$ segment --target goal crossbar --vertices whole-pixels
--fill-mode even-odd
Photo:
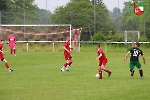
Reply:
[[[46,24],[41,25],[43,24],[33,25],[35,24],[31,25],[21,25],[23,24],[17,25],[12,25],[14,24],[10,25],[6,24],[7,25],[4,24],[0,25],[1,26],[71,26],[71,24],[48,24],[44,25]]]

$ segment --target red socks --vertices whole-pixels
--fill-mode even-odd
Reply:
[[[11,56],[13,53],[13,49],[11,49]]]
[[[6,68],[9,69],[10,68],[8,64],[9,63],[5,63]]]
[[[16,54],[16,49],[12,49],[14,50],[14,54]]]
[[[11,55],[16,54],[16,49],[11,49]]]
[[[105,71],[104,69],[105,72],[110,73],[111,71],[106,69]]]
[[[102,78],[102,71],[99,71],[99,78]]]
[[[67,67],[68,63],[66,63],[65,62],[64,67]]]
[[[72,63],[71,61],[69,64],[69,67]]]

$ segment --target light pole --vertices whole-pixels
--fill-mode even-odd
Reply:
[[[71,6],[72,0],[70,0],[70,24],[72,24],[72,11],[71,8],[72,10]]]
[[[96,15],[95,4],[95,0],[94,1],[94,32],[95,34],[96,26],[96,21],[95,23],[96,19]]]
[[[145,15],[144,18],[144,37],[146,37],[145,30],[146,29],[145,26],[146,28],[145,21]]]
[[[47,23],[47,0],[46,1],[46,25]]]
[[[0,39],[2,39],[2,35],[1,28],[1,10],[0,12]]]
[[[119,5],[119,0],[118,1],[118,16],[119,14],[118,19],[118,34],[120,34],[120,18]]]
[[[24,26],[25,24],[25,7],[24,0],[23,1],[23,8],[24,20]]]
[[[26,20],[25,14],[26,16],[25,11],[25,7],[24,0],[23,1],[23,11],[24,21],[24,25],[26,24],[25,20]],[[24,35],[24,42],[25,40],[25,33]],[[24,34],[25,32],[25,26],[24,27]]]

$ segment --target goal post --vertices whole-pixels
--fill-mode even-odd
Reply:
[[[8,36],[12,33],[16,36],[17,40],[17,44],[24,44],[25,42],[26,46],[23,46],[21,45],[21,48],[23,48],[23,51],[28,51],[30,50],[38,52],[42,51],[43,49],[47,51],[62,51],[63,49],[62,47],[64,42],[66,41],[66,38],[69,34],[70,36],[70,45],[72,48],[74,41],[74,34],[75,34],[74,30],[77,30],[72,28],[71,24],[48,24],[44,25],[1,25],[0,29],[1,35],[1,39],[5,40],[6,41],[8,40]],[[78,29],[82,30],[82,28],[80,28]],[[80,32],[79,34],[81,34],[81,30]]]
[[[124,40],[126,44],[128,43],[132,43],[132,46],[134,46],[134,43],[139,41],[140,35],[140,31],[125,31],[124,34]]]

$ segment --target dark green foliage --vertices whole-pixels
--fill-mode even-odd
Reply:
[[[107,35],[102,34],[104,33],[99,32],[94,34],[93,37],[94,42],[95,41],[99,41],[112,42],[123,42],[124,40],[124,34],[116,35],[118,34],[112,34],[112,32],[113,31],[109,30],[109,34]]]
[[[105,9],[105,7],[103,3],[102,2],[95,4],[97,5],[90,4],[92,3],[87,0],[82,0],[76,1],[74,0],[73,2],[69,3],[64,7],[60,7],[56,10],[55,11],[53,15],[52,13],[51,19],[51,23],[64,24],[72,24],[73,28],[83,28],[82,31],[81,40],[89,40],[92,33],[92,36],[95,32],[96,33],[100,31],[107,35],[109,30],[112,30],[114,34],[116,32],[115,27],[113,21],[109,18],[107,9]],[[90,27],[90,31],[89,29]]]
[[[93,36],[93,40],[96,41],[106,41],[106,38],[102,33],[98,32],[100,33],[95,33]]]
[[[5,24],[36,24],[39,19],[38,18],[37,13],[36,15],[37,6],[33,4],[34,0],[12,0],[14,1],[9,0],[6,2],[3,0],[3,2],[0,2],[1,5],[5,6],[4,7],[1,12],[2,14],[2,22],[0,23]],[[4,3],[4,5],[2,4],[1,3]]]
[[[8,9],[7,8],[7,1],[5,0],[0,0],[0,11]]]

